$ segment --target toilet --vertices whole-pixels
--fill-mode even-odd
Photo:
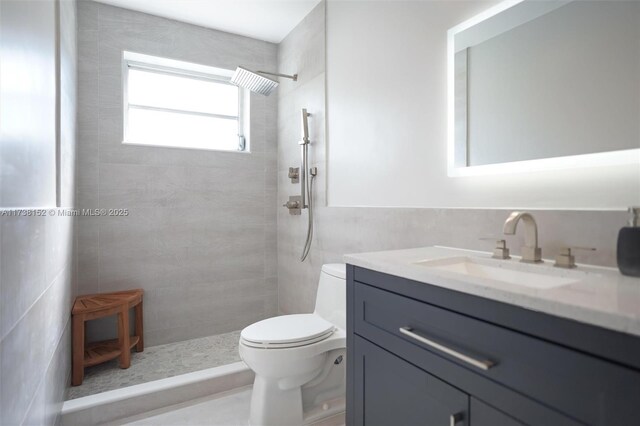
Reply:
[[[251,402],[249,424],[255,426],[280,426],[308,424],[344,411],[345,402],[346,352],[346,268],[344,264],[327,264],[322,266],[316,298],[314,313],[278,316],[257,322],[242,330],[239,345],[239,352],[242,359],[255,373]]]

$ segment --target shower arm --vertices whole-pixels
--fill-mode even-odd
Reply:
[[[298,75],[299,74],[289,75],[285,74],[268,72],[262,71],[256,71],[256,73],[269,75],[287,78],[294,80],[292,81],[297,81]]]

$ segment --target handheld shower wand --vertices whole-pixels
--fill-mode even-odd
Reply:
[[[308,146],[310,142],[309,138],[308,123],[308,118],[310,115],[304,107],[302,111],[301,131],[302,131],[300,144],[301,148],[301,171],[300,175],[301,191],[301,197],[302,207],[306,209],[307,205],[306,200],[307,196],[306,192],[307,184],[308,152]]]

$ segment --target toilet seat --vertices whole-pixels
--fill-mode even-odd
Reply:
[[[253,324],[245,328],[241,333],[241,342],[247,346],[273,349],[277,348],[290,348],[307,345],[318,342],[327,338],[333,334],[335,330],[335,325],[314,314],[296,314],[275,317],[266,319]]]

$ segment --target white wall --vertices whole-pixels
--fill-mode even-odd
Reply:
[[[621,209],[640,202],[640,166],[613,167],[478,177],[447,178],[446,135],[446,74],[446,30],[491,6],[494,2],[438,1],[412,2],[368,2],[346,1],[327,3],[327,78],[328,204],[334,206],[374,206],[511,208],[516,207],[570,209]]]

